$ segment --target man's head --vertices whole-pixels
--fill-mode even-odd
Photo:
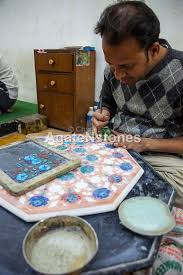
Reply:
[[[160,52],[160,46],[158,41],[160,30],[160,24],[158,18],[150,8],[145,4],[139,1],[122,1],[107,7],[102,14],[96,26],[95,31],[96,34],[100,34],[102,38],[102,45],[106,61],[114,72],[115,77],[126,84],[134,84],[139,80],[144,78],[151,69],[156,65]]]

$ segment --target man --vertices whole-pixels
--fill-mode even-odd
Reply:
[[[112,5],[106,8],[102,14],[96,26],[95,30],[96,34],[100,34],[102,38],[102,45],[105,59],[109,66],[105,68],[104,76],[104,80],[101,93],[102,103],[102,114],[99,110],[93,114],[93,123],[95,134],[101,128],[107,125],[111,118],[114,118],[114,133],[118,138],[115,145],[134,150],[144,154],[145,159],[168,181],[175,187],[177,191],[176,206],[183,208],[183,158],[180,157],[183,152],[183,52],[177,51],[171,48],[167,41],[159,39],[160,25],[158,18],[150,8],[145,4],[139,1],[123,1]],[[135,139],[136,135],[141,136],[140,140]],[[129,133],[133,138],[129,140]]]
[[[10,112],[12,107],[16,101],[18,94],[18,87],[17,80],[12,70],[7,63],[2,55],[0,55],[0,114],[2,114],[4,112]]]

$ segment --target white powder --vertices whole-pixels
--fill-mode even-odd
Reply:
[[[55,273],[61,273],[70,272],[77,269],[81,268],[85,263],[89,261],[94,253],[94,247],[89,239],[79,227],[73,227],[75,226],[62,229],[55,229],[41,237],[35,244],[33,248],[30,261],[35,268],[42,272]]]

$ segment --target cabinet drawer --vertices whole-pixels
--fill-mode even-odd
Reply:
[[[62,75],[51,73],[53,74],[37,74],[37,85],[38,91],[49,91],[72,94],[74,90],[74,82],[73,75],[71,74],[62,74]]]
[[[39,112],[42,114],[47,116],[49,126],[55,127],[61,129],[67,130],[72,128],[74,123],[73,114],[74,116],[73,107],[73,97],[72,95],[58,94],[46,92],[39,92],[38,96],[38,100]]]
[[[35,57],[37,70],[49,71],[68,72],[72,72],[74,69],[74,64],[73,66],[74,59],[74,55],[70,53],[36,53]]]

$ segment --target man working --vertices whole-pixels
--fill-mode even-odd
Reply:
[[[0,55],[0,114],[4,112],[10,112],[12,107],[16,101],[18,94],[18,86],[16,78],[12,70],[7,63],[2,55]]]
[[[183,158],[180,157],[183,152],[183,52],[172,49],[168,42],[159,38],[160,28],[159,20],[152,10],[145,4],[139,1],[123,1],[112,5],[106,8],[102,14],[96,26],[95,30],[96,34],[100,34],[102,38],[102,45],[105,59],[109,66],[105,68],[104,76],[104,80],[101,93],[102,97],[102,111],[96,111],[93,116],[93,123],[95,134],[101,128],[107,125],[110,119],[114,117],[114,129],[113,133],[117,136],[117,141],[115,145],[134,150],[144,154],[145,159],[168,181],[175,187],[177,191],[176,206],[183,208]],[[126,138],[130,133],[134,138],[137,134],[142,138],[137,142],[133,137],[130,141]]]

